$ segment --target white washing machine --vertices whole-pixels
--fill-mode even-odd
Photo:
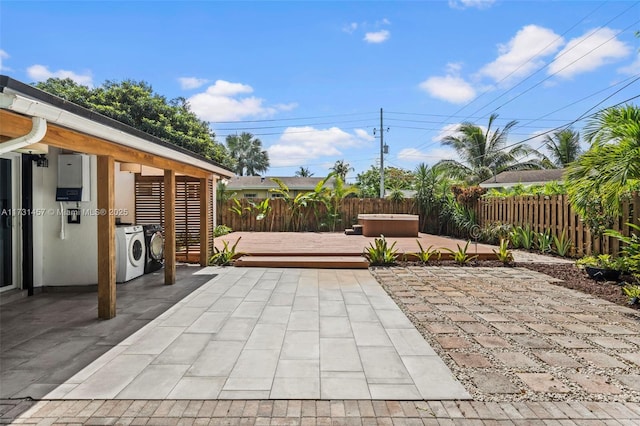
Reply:
[[[145,254],[146,250],[143,226],[131,225],[133,226],[116,226],[116,283],[122,283],[131,280],[144,274],[145,262]]]

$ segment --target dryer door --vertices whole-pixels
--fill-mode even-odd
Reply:
[[[143,233],[135,233],[131,238],[129,246],[129,261],[133,266],[138,267],[144,264],[144,249],[145,251],[144,242],[144,237]]]
[[[148,250],[150,255],[152,259],[157,260],[162,260],[164,253],[164,240],[162,236],[162,233],[158,231],[154,233],[151,237],[149,241],[149,245]]]

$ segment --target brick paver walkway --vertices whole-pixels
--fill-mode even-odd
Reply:
[[[304,400],[221,400],[217,401],[185,400],[84,400],[78,401],[6,402],[0,405],[0,420],[9,421],[12,411],[24,411],[27,405],[32,405],[13,424],[64,425],[84,424],[89,425],[428,425],[561,425],[565,426],[628,425],[638,425],[640,420],[640,405],[633,403],[567,402],[518,402],[436,401]]]

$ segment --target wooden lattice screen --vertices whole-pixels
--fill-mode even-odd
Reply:
[[[200,227],[200,200],[199,191],[200,183],[199,179],[185,176],[176,176],[176,209],[175,213],[176,221],[176,260],[196,263],[199,262],[200,245],[199,241]],[[164,185],[162,176],[142,176],[136,173],[135,186],[135,217],[137,225],[160,224],[164,227]],[[208,240],[209,250],[213,251],[213,233],[215,213],[215,202],[212,201],[209,206],[209,226],[210,232]],[[208,192],[213,195],[213,180],[208,180]]]

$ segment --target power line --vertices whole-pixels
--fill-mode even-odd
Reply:
[[[517,99],[525,94],[538,87],[546,81],[550,79],[571,66],[615,38],[620,34],[639,23],[640,23],[640,19],[629,25],[629,26],[615,34],[610,38],[596,47],[565,66],[559,70],[549,75],[545,78],[507,101],[503,103],[493,110],[494,112]],[[492,103],[504,96],[516,87],[517,85],[506,91],[495,99],[474,112],[474,115]],[[560,55],[544,67],[529,76],[520,83],[518,85],[526,81],[543,69],[548,67],[552,63],[556,61],[561,55]],[[590,36],[596,33],[594,31]],[[562,54],[565,54],[569,51],[567,51]],[[581,41],[587,40],[585,39]]]
[[[453,117],[475,102],[480,98],[486,94],[491,91],[491,89],[487,89],[467,103],[461,107],[455,112],[441,123],[442,125],[446,121]],[[576,23],[562,33],[557,39],[561,38],[578,25],[594,13],[606,3],[606,0]],[[530,58],[522,65],[517,69],[520,69],[523,65],[532,61],[538,54],[543,52],[550,45],[548,45]],[[512,75],[514,71],[508,75],[497,83],[500,83]],[[517,84],[518,85],[525,81],[526,79]],[[543,69],[544,67],[540,68]]]

